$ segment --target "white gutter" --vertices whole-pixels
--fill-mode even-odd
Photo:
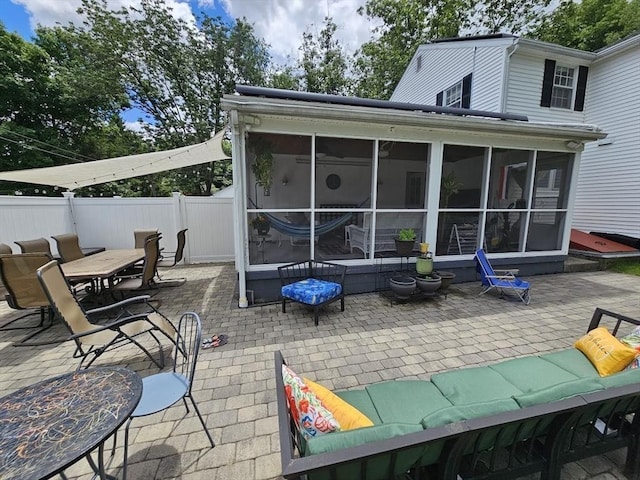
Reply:
[[[348,121],[374,124],[410,126],[429,129],[433,131],[470,130],[480,133],[488,133],[496,135],[512,135],[561,139],[569,137],[587,141],[599,140],[607,135],[595,126],[575,125],[563,125],[469,117],[381,108],[356,106],[259,97],[228,95],[222,98],[222,105],[225,110],[237,109],[242,112],[268,116],[286,116],[292,118],[306,118]]]

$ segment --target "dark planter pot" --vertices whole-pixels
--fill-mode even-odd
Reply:
[[[256,227],[256,228],[258,235],[267,235],[270,230],[270,226],[271,225],[267,224],[265,225],[264,225]]]
[[[441,278],[433,273],[431,276],[421,277],[416,277],[416,284],[419,290],[424,294],[434,294],[441,286]]]
[[[395,296],[399,299],[408,299],[415,290],[416,286],[416,279],[411,277],[405,276],[398,276],[390,278],[390,287]]]
[[[397,252],[399,256],[403,256],[406,257],[411,256],[415,245],[415,240],[401,240],[395,239],[396,252]]]
[[[455,278],[456,275],[452,272],[440,271],[436,271],[438,272],[433,272],[440,276],[440,277],[442,281],[441,288],[443,291],[449,288],[449,287],[453,282]]]

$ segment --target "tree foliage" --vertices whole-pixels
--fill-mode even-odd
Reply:
[[[569,47],[590,51],[594,51],[616,42],[640,30],[640,0],[584,0],[580,3],[569,0],[563,0],[557,8],[545,17],[540,26],[532,31],[530,35],[535,38]]]
[[[486,2],[477,2],[470,0],[369,0],[357,12],[361,15],[365,15],[370,21],[382,24],[374,30],[374,37],[371,41],[364,43],[357,53],[355,65],[356,81],[356,94],[364,97],[388,99],[396,86],[419,45],[435,39],[502,32],[519,33],[536,24],[549,0],[490,0]]]
[[[299,65],[302,72],[301,81],[304,91],[329,94],[349,94],[350,82],[348,77],[349,63],[346,54],[339,41],[334,37],[338,27],[331,17],[325,17],[323,26],[317,37],[308,31],[304,33],[300,50],[302,54]]]

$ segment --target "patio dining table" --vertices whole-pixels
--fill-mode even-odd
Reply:
[[[99,285],[102,285],[103,281],[107,280],[111,286],[114,276],[120,272],[144,259],[144,249],[115,249],[108,250],[65,263],[61,265],[63,273],[68,280],[77,280],[90,278],[100,280]]]

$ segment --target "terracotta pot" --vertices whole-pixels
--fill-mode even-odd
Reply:
[[[398,299],[408,299],[415,290],[416,286],[416,279],[411,277],[405,276],[397,276],[393,277],[389,280],[390,284],[390,287],[394,294]]]
[[[439,276],[432,274],[431,276],[421,277],[420,276],[416,278],[416,284],[418,288],[422,293],[427,294],[432,294],[436,292],[441,286],[441,279]]]

